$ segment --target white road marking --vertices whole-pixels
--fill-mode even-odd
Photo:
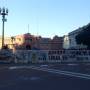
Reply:
[[[26,68],[26,66],[10,66],[12,67],[7,68],[11,70],[18,69]]]
[[[64,71],[53,69],[44,68],[36,67],[30,67],[33,69],[44,71],[50,72],[53,73],[61,74],[70,76],[82,78],[86,79],[90,79],[90,75],[88,74],[77,73],[68,71]]]
[[[64,75],[68,75],[69,76],[82,78],[86,79],[90,79],[90,75],[88,74],[77,73],[75,72],[65,71],[53,69],[46,68],[42,67],[32,66],[13,66],[8,68],[12,70],[15,69],[20,69],[24,68],[29,69],[33,69],[43,71],[52,73],[57,74],[59,74],[62,75],[60,74]]]

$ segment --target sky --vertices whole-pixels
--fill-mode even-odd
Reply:
[[[0,0],[0,5],[1,9],[3,7],[8,8],[9,12],[7,17],[6,15],[7,21],[6,23],[5,21],[5,36],[13,36],[23,34],[28,32],[34,35],[39,35],[43,37],[52,37],[56,35],[61,36],[66,35],[70,32],[77,29],[82,26],[88,24],[90,21],[90,0]],[[0,15],[0,35],[2,35],[2,18]]]

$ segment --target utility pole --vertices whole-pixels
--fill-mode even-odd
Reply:
[[[2,50],[4,46],[4,24],[7,20],[5,17],[5,15],[8,15],[8,9],[7,9],[3,7],[4,8],[0,8],[0,15],[2,15]]]

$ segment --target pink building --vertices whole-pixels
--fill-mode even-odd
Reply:
[[[38,47],[42,50],[59,50],[63,49],[63,37],[60,37],[56,36],[52,39],[48,38],[44,38],[40,37],[38,41]]]
[[[54,39],[51,40],[51,50],[59,50],[63,49],[63,37],[60,37],[56,36],[52,38]]]
[[[53,39],[49,38],[38,37],[30,34],[31,33],[25,33],[27,34],[19,35],[15,36],[14,44],[16,49],[27,49],[31,50],[35,49],[40,50],[59,50],[63,48],[63,37],[61,37],[55,36]]]
[[[19,35],[15,36],[15,43],[14,41],[16,49],[31,49],[35,46],[36,38],[35,36],[30,34],[31,33],[25,33],[27,34]]]

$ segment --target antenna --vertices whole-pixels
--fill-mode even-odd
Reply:
[[[7,7],[7,0],[2,0],[2,2],[3,8],[4,6]]]
[[[28,34],[29,32],[29,23],[28,25]]]
[[[38,16],[37,19],[37,36],[39,36],[39,25]]]

